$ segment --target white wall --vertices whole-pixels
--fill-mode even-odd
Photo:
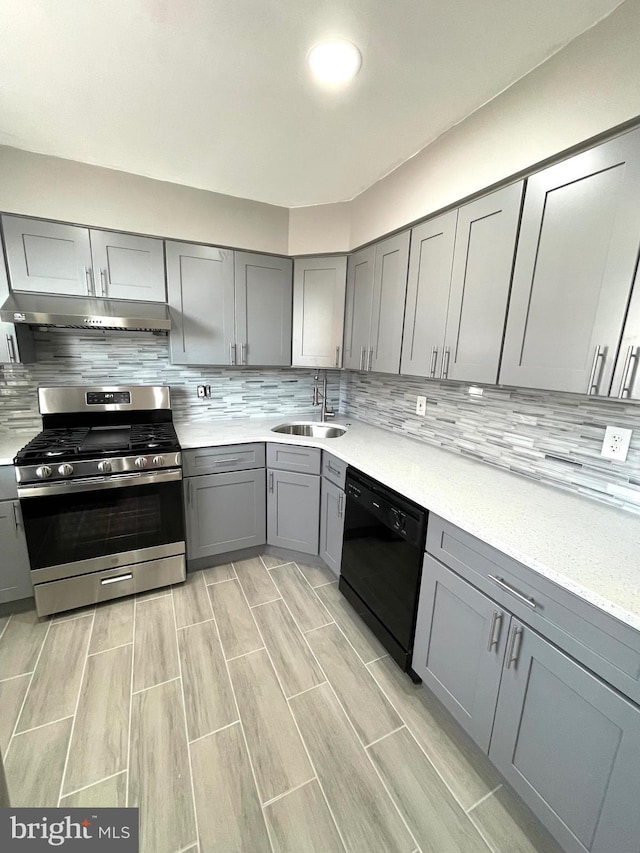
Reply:
[[[284,254],[288,251],[288,209],[99,167],[4,146],[0,146],[0,210],[4,211],[141,233]]]
[[[316,253],[347,252],[350,247],[350,224],[351,206],[350,202],[293,208],[289,212],[289,253],[299,255]]]
[[[572,42],[540,66],[349,203],[349,248],[353,248],[425,216],[613,127],[640,115],[640,1],[628,0],[610,16]],[[297,209],[290,221],[289,250],[291,254],[328,251],[327,208],[334,205]]]

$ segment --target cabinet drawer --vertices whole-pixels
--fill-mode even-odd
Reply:
[[[429,520],[426,545],[427,551],[568,653],[636,702],[640,702],[640,633],[558,585],[455,526],[432,514]]]
[[[263,443],[253,443],[249,444],[229,445],[224,446],[201,448],[183,451],[184,476],[194,476],[264,467],[265,463],[265,448]]]
[[[339,459],[326,451],[322,451],[322,476],[328,479],[340,488],[344,490],[345,486],[347,467],[347,463]]]
[[[319,475],[321,470],[321,449],[282,444],[267,443],[267,467],[282,470]]]
[[[17,486],[14,467],[12,466],[0,466],[0,500],[11,500],[17,498]]]

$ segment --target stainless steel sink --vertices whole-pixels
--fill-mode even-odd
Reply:
[[[347,427],[341,425],[324,422],[293,422],[279,425],[270,430],[274,432],[283,434],[322,438],[327,438],[340,437],[347,431]]]

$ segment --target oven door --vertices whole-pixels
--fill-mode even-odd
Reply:
[[[55,483],[20,486],[18,490],[32,573],[32,582],[37,583],[185,553],[181,470],[172,470],[118,475]]]

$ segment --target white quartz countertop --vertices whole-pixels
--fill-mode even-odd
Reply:
[[[379,481],[576,594],[625,623],[640,630],[640,517],[633,514],[516,475],[392,432],[339,416],[335,423],[351,424],[345,436],[331,439],[310,439],[271,432],[271,427],[289,420],[318,420],[317,415],[247,419],[176,425],[182,449],[239,443],[266,441],[321,447]]]

